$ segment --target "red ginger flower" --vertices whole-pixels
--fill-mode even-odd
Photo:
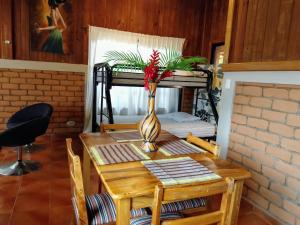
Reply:
[[[153,50],[153,52],[150,57],[150,63],[149,65],[145,67],[144,71],[145,75],[144,80],[144,85],[147,91],[149,88],[149,81],[153,82],[157,82],[156,81],[158,77],[159,67],[158,68],[159,60],[159,52],[155,50]]]
[[[165,78],[167,77],[171,77],[173,75],[172,71],[168,70],[167,70],[163,72],[158,80],[158,82],[159,82]]]

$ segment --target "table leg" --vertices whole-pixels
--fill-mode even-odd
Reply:
[[[91,194],[90,186],[91,174],[91,162],[90,157],[87,150],[84,147],[83,156],[83,179],[84,189],[86,194]]]
[[[239,180],[234,182],[234,186],[232,196],[231,194],[230,205],[227,214],[227,223],[225,224],[231,225],[235,225],[237,224],[238,216],[240,205],[242,194],[244,180]]]
[[[116,202],[116,225],[129,225],[130,223],[130,199],[117,199]]]

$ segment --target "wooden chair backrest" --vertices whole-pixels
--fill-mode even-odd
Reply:
[[[76,208],[75,210],[77,225],[88,225],[88,219],[86,205],[84,188],[83,183],[81,165],[79,156],[75,155],[72,149],[72,139],[68,138],[66,141],[68,155],[69,167],[71,182],[71,190],[73,203]]]
[[[108,130],[138,130],[139,125],[138,123],[132,124],[107,124],[101,123],[100,126],[100,132],[102,133]]]
[[[226,216],[230,205],[230,197],[232,193],[233,189],[234,181],[232,178],[228,178],[225,180],[217,181],[204,184],[205,183],[198,183],[187,185],[179,185],[167,187],[164,187],[160,184],[155,187],[154,199],[153,203],[152,224],[153,225],[197,225],[201,224],[202,225],[218,223],[222,225],[228,224]],[[160,216],[161,206],[163,202],[171,202],[183,200],[190,199],[198,197],[207,197],[212,196],[218,194],[222,194],[222,198],[221,205],[219,210],[199,215],[194,215],[189,217],[171,220],[167,220],[162,222],[160,220]]]
[[[198,146],[207,151],[218,157],[219,157],[220,153],[220,147],[217,145],[204,140],[198,137],[192,135],[192,133],[189,133],[186,138],[187,142],[191,143]]]

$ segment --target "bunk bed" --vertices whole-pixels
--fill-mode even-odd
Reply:
[[[199,98],[198,94],[200,90],[207,90],[208,101],[212,110],[216,123],[218,120],[218,114],[212,96],[212,71],[202,69],[198,69],[191,72],[179,71],[175,71],[173,76],[165,79],[160,82],[159,87],[172,88],[179,88],[179,92],[178,111],[181,111],[182,88],[186,87],[196,89],[196,94],[194,111],[194,115],[180,112],[158,115],[162,128],[181,138],[185,138],[188,132],[191,132],[195,135],[204,138],[214,138],[216,131],[216,125],[201,121],[199,117],[197,117],[197,106]],[[144,87],[144,77],[141,71],[134,67],[129,65],[115,65],[111,66],[106,63],[94,64],[93,75],[93,98],[92,121],[92,132],[96,132],[97,129],[100,123],[134,123],[142,119],[144,115],[133,116],[113,115],[113,110],[110,92],[112,86]],[[99,96],[97,96],[97,88],[100,88]],[[100,107],[97,103],[100,97]],[[103,108],[106,102],[106,110]]]

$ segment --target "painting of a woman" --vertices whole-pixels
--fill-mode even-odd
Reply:
[[[65,11],[71,7],[63,7],[67,0],[35,0],[35,4],[32,8],[32,14],[34,14],[33,18],[31,18],[33,27],[32,38],[32,44],[33,48],[42,51],[52,53],[65,54],[66,52],[67,43],[63,41],[66,37],[68,39],[65,34],[62,34],[68,30],[67,22],[64,17],[69,13]],[[66,33],[70,34],[69,32]]]

